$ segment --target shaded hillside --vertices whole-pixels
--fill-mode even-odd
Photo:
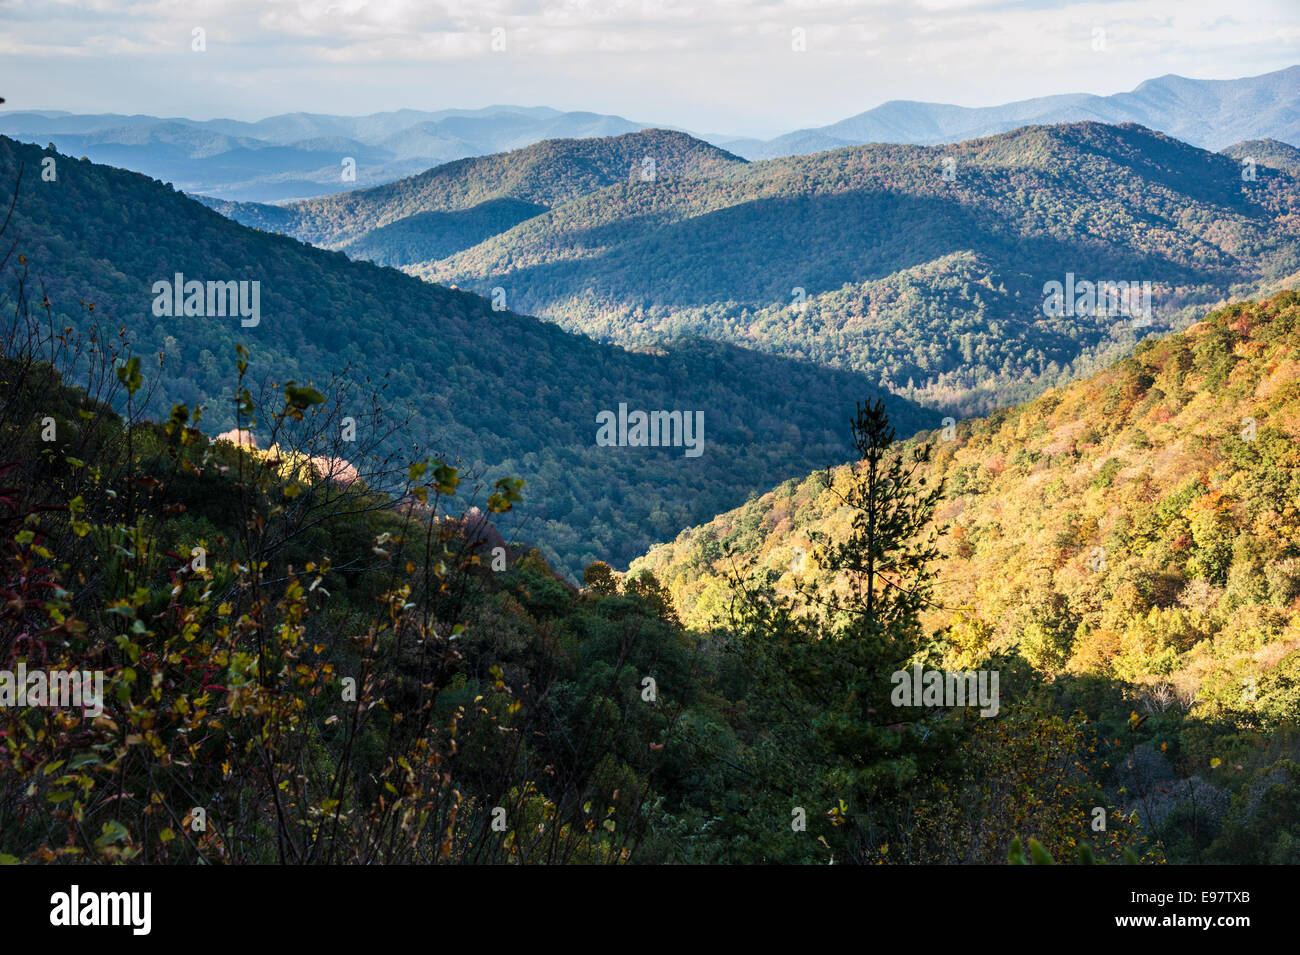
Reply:
[[[266,209],[246,204],[222,206],[220,210],[245,224],[282,232],[319,246],[338,247],[361,239],[370,232],[423,213],[469,210],[491,200],[512,199],[548,207],[617,183],[642,177],[646,159],[653,160],[655,177],[708,176],[743,162],[736,157],[682,133],[660,130],[645,131],[600,139],[551,140],[509,152],[449,162],[403,180],[368,189]]]
[[[445,257],[477,244],[545,211],[545,206],[518,199],[503,198],[488,200],[466,209],[447,212],[423,212],[401,218],[388,225],[374,229],[347,243],[342,249],[351,257],[371,261],[377,264],[398,267],[424,261],[432,257]]]
[[[835,424],[871,386],[862,377],[705,342],[681,342],[651,353],[628,353],[509,311],[495,311],[479,296],[434,286],[390,270],[239,225],[144,176],[70,159],[0,137],[0,178],[11,184],[25,168],[10,229],[28,270],[27,290],[42,289],[50,303],[49,326],[122,328],[154,391],[152,409],[164,416],[174,402],[209,406],[204,427],[214,434],[234,427],[235,345],[250,349],[250,381],[324,382],[332,372],[347,372],[357,402],[372,389],[398,419],[409,409],[418,436],[466,464],[526,479],[528,538],[545,540],[571,574],[595,558],[624,562],[658,539],[737,502],[750,491],[845,454],[845,438]],[[682,448],[597,447],[596,413],[624,403],[631,409],[697,411],[705,416],[705,453],[686,459]],[[260,317],[255,327],[243,327],[240,317],[171,317],[155,314],[154,283],[178,273],[190,280],[260,282]],[[927,423],[900,401],[894,407],[917,428]],[[41,180],[42,159],[53,158],[58,178]],[[161,373],[153,356],[165,354]]]
[[[1236,161],[1139,127],[1085,124],[1024,129],[951,147],[872,146],[744,165],[710,179],[625,182],[582,196],[447,259],[409,268],[414,274],[483,291],[500,286],[525,310],[604,339],[634,345],[685,332],[858,371],[925,404],[951,411],[987,410],[1105,365],[1146,334],[1187,323],[1198,309],[1278,283],[1300,267],[1300,182],[1266,166],[1246,182]],[[1080,298],[1074,314],[1045,315],[1045,283],[1067,281],[1068,274],[1090,282],[1150,283],[1153,311],[1149,326]]]
[[[1300,176],[1300,149],[1273,139],[1259,139],[1240,142],[1221,150],[1223,154],[1234,158],[1242,163],[1246,160],[1252,160],[1257,164],[1284,171],[1294,176]],[[1243,163],[1242,169],[1246,172],[1247,168]]]

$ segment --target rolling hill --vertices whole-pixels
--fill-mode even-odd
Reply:
[[[1266,138],[1239,142],[1220,151],[1224,154],[1243,163],[1249,159],[1257,165],[1263,165],[1286,172],[1293,176],[1300,176],[1300,149],[1273,139]]]
[[[484,292],[499,287],[522,309],[607,341],[640,345],[678,334],[694,334],[809,361],[852,369],[927,406],[960,414],[989,410],[1108,363],[1150,332],[1184,325],[1203,307],[1278,286],[1300,268],[1300,182],[1267,165],[1245,182],[1239,162],[1137,126],[1085,123],[1024,129],[951,147],[859,146],[818,155],[733,165],[717,176],[623,182],[573,199],[454,256],[407,267],[415,275]],[[1047,315],[1047,283],[1075,281],[1149,283],[1151,314],[1145,318],[1083,299]]]
[[[8,289],[27,271],[25,289],[41,288],[51,305],[41,327],[121,329],[134,354],[143,356],[153,392],[149,411],[165,416],[173,402],[209,406],[205,424],[212,434],[234,427],[235,345],[250,349],[250,380],[326,384],[332,372],[348,372],[357,402],[372,388],[398,417],[411,411],[415,438],[484,472],[524,477],[528,539],[543,540],[562,568],[574,574],[593,559],[628,560],[655,538],[740,501],[749,491],[844,454],[843,413],[873,388],[862,376],[703,341],[683,341],[638,354],[565,332],[552,324],[492,307],[479,296],[432,285],[393,271],[238,224],[152,179],[0,138],[0,179],[12,185],[22,175],[8,234],[27,264],[11,259]],[[604,447],[597,443],[596,413],[620,407],[704,413],[704,454],[685,458],[682,448]],[[247,327],[239,317],[161,316],[154,284],[179,274],[196,281],[259,283],[259,320]],[[893,406],[917,428],[928,421],[900,398]],[[150,356],[164,355],[161,372]]]
[[[426,261],[448,245],[449,235],[459,233],[467,217],[489,221],[502,200],[511,200],[516,223],[528,204],[540,211],[621,182],[643,177],[710,177],[744,161],[682,133],[657,129],[600,139],[547,141],[514,151],[448,163],[400,181],[369,189],[279,206],[209,202],[212,207],[246,225],[287,234],[318,246],[367,252],[384,260]],[[426,234],[428,254],[421,256],[412,241]],[[459,216],[428,219],[428,213],[465,213]]]

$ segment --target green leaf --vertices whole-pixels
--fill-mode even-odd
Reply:
[[[133,395],[142,387],[143,379],[139,372],[140,366],[140,360],[138,356],[133,356],[124,364],[119,366],[116,370],[119,380],[125,387],[129,395]]]
[[[1008,863],[1012,865],[1027,865],[1020,837],[1017,837],[1012,840],[1008,854]]]
[[[113,820],[102,824],[102,835],[94,841],[96,846],[102,848],[113,843],[125,841],[129,838],[128,830],[119,821]]]
[[[1036,840],[1031,838],[1028,843],[1031,857],[1034,865],[1055,865],[1055,861],[1042,845]]]
[[[458,469],[450,466],[440,460],[434,462],[434,484],[439,494],[446,495],[454,495],[460,481],[458,474]]]
[[[286,385],[285,390],[286,403],[292,407],[303,408],[324,403],[326,399],[321,393],[310,387],[300,387],[291,382]]]

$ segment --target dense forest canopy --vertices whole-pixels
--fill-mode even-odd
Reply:
[[[50,302],[49,320],[55,328],[121,327],[133,353],[143,358],[153,391],[151,410],[164,416],[173,402],[209,406],[205,423],[214,435],[235,426],[226,368],[240,343],[249,348],[252,380],[322,384],[338,373],[353,383],[354,399],[380,390],[392,415],[411,426],[389,442],[421,439],[459,458],[468,470],[526,479],[537,505],[523,516],[525,537],[538,540],[572,577],[594,558],[623,563],[687,524],[704,520],[773,482],[847,456],[845,438],[835,425],[873,385],[860,375],[705,341],[681,341],[637,352],[599,343],[460,292],[234,223],[154,180],[0,138],[0,177],[18,186],[10,232],[31,267],[29,280]],[[683,462],[680,448],[598,447],[596,414],[622,404],[633,409],[704,412],[706,454]],[[248,328],[236,317],[165,317],[154,313],[154,283],[180,274],[190,280],[260,282],[260,323]],[[903,399],[890,397],[891,409],[912,431],[932,423]]]
[[[1145,794],[1144,821],[1195,859],[1215,838],[1256,861],[1295,862],[1293,834],[1278,845],[1239,813],[1275,813],[1277,805],[1295,806],[1300,740],[1295,733],[1300,691],[1300,294],[1288,291],[1265,302],[1242,303],[1216,310],[1181,334],[1143,342],[1133,356],[1090,378],[1046,393],[1033,402],[922,436],[934,450],[924,474],[944,491],[931,525],[942,530],[932,595],[920,617],[939,642],[934,651],[947,667],[963,669],[1013,653],[1051,682],[1063,703],[1095,715],[1130,708],[1143,726],[1125,763],[1112,765],[1114,786]],[[852,515],[834,489],[850,479],[847,467],[783,485],[655,549],[632,565],[631,574],[651,573],[664,584],[686,625],[704,631],[726,624],[741,581],[796,595],[813,579],[840,586],[821,561],[828,543],[846,539]]]
[[[1275,291],[1300,270],[1295,214],[1300,197],[1293,146],[1253,140],[1214,154],[1136,125],[1071,124],[1029,127],[949,146],[868,145],[749,164],[681,133],[650,130],[604,140],[541,143],[520,151],[452,163],[382,187],[282,207],[212,203],[240,221],[488,295],[498,289],[522,310],[607,341],[642,347],[685,333],[862,373],[881,387],[946,414],[979,414],[1109,365],[1146,335],[1184,326],[1203,309],[1233,297]],[[1150,287],[1151,313],[1140,320],[1089,303],[1062,314],[1044,314],[1045,288],[1069,276],[1088,282],[1125,282]]]
[[[1030,128],[946,147],[872,145],[734,166],[721,175],[623,182],[579,197],[447,258],[407,268],[429,279],[481,290],[504,287],[525,310],[606,340],[635,345],[682,332],[862,372],[882,386],[931,407],[959,415],[992,410],[1111,363],[1145,335],[1187,325],[1202,309],[1236,296],[1277,288],[1300,269],[1300,181],[1265,160],[1253,165],[1194,147],[1141,127],[1082,123]],[[1089,306],[1074,314],[1046,315],[1043,309],[1046,284],[1069,276],[1094,282],[1150,283],[1153,303],[1148,322]]]
[[[1294,148],[1274,141],[1250,141],[1215,154],[1133,124],[1074,123],[1025,128],[949,146],[868,145],[748,164],[681,133],[650,130],[599,141],[562,141],[444,166],[385,186],[283,207],[215,205],[241,222],[290,234],[438,282],[505,296],[520,309],[603,340],[641,348],[686,334],[863,373],[880,387],[944,414],[962,416],[1004,406],[1109,365],[1147,335],[1185,326],[1204,309],[1234,297],[1275,292],[1300,271]],[[1082,298],[1077,307],[1048,313],[1043,306],[1052,283],[1130,283],[1150,296],[1142,316]]]
[[[64,385],[43,354],[67,365],[73,338],[51,345],[34,322],[0,365],[8,401],[0,410],[1,542],[0,664],[101,667],[103,712],[83,720],[49,706],[0,709],[0,861],[182,862],[993,863],[1008,861],[1297,863],[1296,604],[1293,500],[1300,296],[1291,294],[1231,308],[1084,383],[923,442],[897,442],[882,403],[861,406],[844,424],[858,463],[780,489],[683,537],[625,576],[593,562],[579,590],[559,579],[539,553],[504,548],[499,562],[491,525],[526,503],[517,481],[500,480],[482,510],[467,510],[461,472],[427,457],[403,468],[400,496],[378,490],[379,461],[339,478],[331,397],[297,385],[247,406],[267,422],[266,447],[205,438],[192,409],[176,406],[164,422],[143,419],[134,400],[146,387],[140,362],[104,359],[78,388]],[[983,707],[898,702],[899,677],[939,667],[978,676]],[[1201,470],[1171,493],[1142,491],[1192,459]],[[244,357],[230,371],[237,392],[249,373]]]

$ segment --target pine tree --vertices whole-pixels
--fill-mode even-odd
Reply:
[[[852,425],[852,444],[860,457],[842,490],[829,469],[826,478],[829,489],[853,514],[851,532],[844,540],[823,545],[821,564],[847,582],[847,595],[825,585],[800,588],[807,601],[822,608],[826,629],[842,638],[866,638],[873,634],[888,633],[893,640],[915,641],[919,636],[919,612],[929,602],[933,578],[931,566],[937,555],[935,530],[923,536],[943,491],[938,484],[931,486],[924,472],[932,454],[929,444],[916,444],[909,454],[891,450],[896,437],[881,399],[867,405],[859,404]]]
[[[777,843],[790,859],[825,857],[826,850],[839,861],[879,862],[881,847],[908,840],[914,827],[897,796],[943,757],[948,736],[945,732],[911,732],[928,714],[891,705],[892,674],[907,667],[924,645],[919,613],[930,598],[936,531],[925,531],[942,492],[924,474],[931,453],[927,444],[900,451],[881,400],[858,408],[850,427],[860,460],[845,473],[827,472],[826,479],[843,505],[854,512],[848,535],[836,542],[817,541],[817,582],[799,586],[796,595],[780,595],[772,587],[746,582],[735,616],[740,648],[754,676],[750,700],[756,722],[767,730],[751,753],[755,787],[774,796],[763,816],[781,813],[784,800],[808,809],[810,839],[794,835]]]

